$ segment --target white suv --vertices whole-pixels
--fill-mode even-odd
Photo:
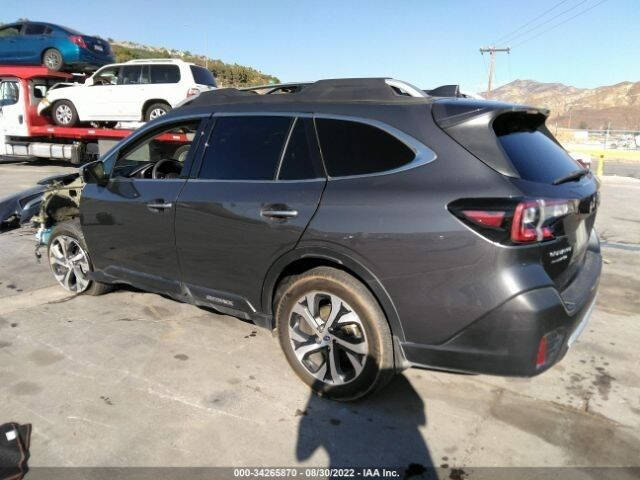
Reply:
[[[84,121],[98,122],[106,126],[112,126],[121,121],[147,121],[152,120],[166,113],[186,98],[217,87],[213,74],[205,68],[176,59],[148,59],[144,60],[133,60],[125,63],[108,65],[98,70],[82,84],[49,90],[46,96],[38,105],[38,114],[48,112],[57,125],[69,127]]]

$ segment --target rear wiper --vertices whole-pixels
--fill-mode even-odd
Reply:
[[[577,170],[568,174],[568,175],[561,177],[553,181],[553,185],[557,185],[571,181],[580,179],[581,178],[589,173],[589,171],[585,169],[580,169],[582,170]]]

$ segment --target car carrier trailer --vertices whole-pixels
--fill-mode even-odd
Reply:
[[[70,74],[53,71],[41,66],[0,66],[0,160],[20,160],[49,159],[69,162],[76,165],[82,164],[96,159],[118,141],[131,133],[134,128],[62,127],[52,125],[50,119],[37,113],[38,104],[49,88],[64,88],[74,77]]]

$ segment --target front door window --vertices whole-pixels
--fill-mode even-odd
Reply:
[[[172,125],[152,134],[152,136],[142,140],[123,150],[116,161],[112,171],[111,177],[126,177],[146,179],[159,179],[178,178],[181,174],[199,125],[199,121],[192,121],[184,123]]]

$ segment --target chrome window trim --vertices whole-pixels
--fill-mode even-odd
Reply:
[[[188,178],[189,182],[213,182],[236,183],[297,183],[320,182],[324,182],[328,179],[324,178],[307,179],[295,180],[276,180],[272,179],[266,180],[265,179],[259,180],[225,179],[215,179],[193,178]]]
[[[437,154],[428,147],[413,137],[400,130],[381,121],[373,119],[345,115],[333,114],[314,114],[314,118],[342,120],[365,124],[375,127],[391,135],[408,147],[414,152],[414,159],[406,164],[394,169],[371,173],[332,177],[327,173],[328,181],[337,180],[370,177],[394,174],[415,168],[432,162],[437,159]]]
[[[406,164],[394,169],[370,173],[353,175],[333,177],[326,172],[326,165],[323,157],[323,165],[327,176],[326,179],[330,181],[335,180],[350,179],[389,175],[412,169],[432,162],[437,159],[437,154],[427,146],[413,137],[398,129],[384,122],[370,118],[339,114],[323,113],[297,112],[295,111],[287,112],[252,111],[248,112],[218,112],[213,114],[212,117],[244,116],[288,116],[294,118],[313,118],[315,123],[316,118],[348,121],[365,124],[375,127],[391,135],[411,149],[414,153],[414,159]],[[320,141],[318,133],[316,125],[316,137]],[[321,151],[321,145],[319,147]]]

